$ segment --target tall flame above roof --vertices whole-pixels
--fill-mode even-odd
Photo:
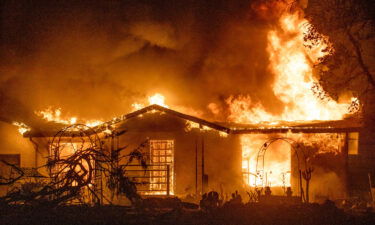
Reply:
[[[304,33],[306,33],[309,25],[307,20],[303,18],[298,12],[293,14],[284,14],[279,21],[279,28],[272,29],[268,33],[268,45],[267,50],[269,54],[270,64],[270,69],[275,75],[275,79],[272,87],[274,94],[284,105],[284,111],[279,115],[273,115],[267,112],[260,103],[254,104],[249,96],[230,97],[226,100],[230,107],[230,120],[243,123],[257,123],[263,121],[278,121],[283,120],[287,121],[302,120],[340,120],[347,113],[351,102],[339,103],[329,97],[322,99],[318,98],[313,91],[314,88],[319,88],[318,82],[313,75],[313,67],[318,63],[319,59],[328,53],[324,50],[328,47],[325,41],[321,41],[312,45],[304,40]],[[307,43],[311,47],[305,47]]]

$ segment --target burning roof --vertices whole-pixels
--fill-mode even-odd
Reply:
[[[196,124],[192,128],[211,129],[230,134],[259,133],[281,133],[292,132],[296,133],[300,132],[313,133],[322,133],[341,132],[356,131],[360,129],[362,125],[361,120],[353,117],[342,120],[322,121],[285,121],[264,123],[244,124],[229,122],[213,122],[183,113],[155,104],[143,108],[133,112],[116,117],[111,120],[94,127],[90,128],[92,131],[101,132],[105,131],[109,126],[117,127],[121,127],[121,124],[130,119],[140,117],[149,113],[159,113],[159,115],[165,114],[188,121],[188,122]],[[56,134],[60,130],[62,129],[67,125],[49,122],[40,127],[32,129],[24,134],[25,137],[50,137]]]
[[[301,132],[306,133],[324,133],[341,132],[358,131],[363,125],[361,119],[353,117],[342,120],[322,121],[317,120],[313,121],[283,121],[266,123],[248,124],[226,123],[219,123],[231,128],[231,132],[236,134],[249,133],[283,133],[290,132],[297,133]]]

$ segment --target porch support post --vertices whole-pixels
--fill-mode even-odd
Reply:
[[[166,172],[167,176],[167,196],[170,196],[170,165],[167,165],[167,172],[166,170],[167,174]]]

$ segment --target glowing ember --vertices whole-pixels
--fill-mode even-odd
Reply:
[[[31,130],[32,129],[25,124],[21,122],[16,122],[16,121],[12,123],[14,125],[18,127],[18,129],[19,133],[23,134]]]
[[[221,137],[225,138],[228,137],[228,133],[221,131],[219,131],[220,138]]]
[[[207,126],[203,125],[200,124],[189,120],[186,120],[185,125],[185,131],[188,132],[192,130],[193,129],[199,129],[199,131],[217,131]],[[222,131],[218,131],[219,136],[224,138],[228,137],[228,133]]]
[[[85,124],[86,126],[91,127],[95,127],[100,125],[104,122],[100,120],[88,120],[90,121],[86,121]]]
[[[139,110],[145,107],[143,106],[145,105],[138,103],[134,103],[133,102],[132,107],[134,110]]]
[[[189,120],[186,120],[185,127],[185,131],[191,131],[193,129],[198,129],[200,128],[200,124]]]
[[[76,117],[72,117],[71,119],[70,117],[70,121],[69,119],[70,124],[75,124],[77,122],[77,118]]]

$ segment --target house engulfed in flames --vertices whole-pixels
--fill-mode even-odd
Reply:
[[[312,171],[309,188],[310,201],[348,198],[354,196],[369,198],[369,178],[374,177],[373,156],[372,150],[374,146],[359,119],[353,118],[343,119],[350,106],[350,102],[340,103],[324,95],[312,68],[319,63],[319,59],[327,54],[327,40],[316,43],[306,43],[304,35],[309,28],[307,20],[299,13],[286,14],[280,18],[278,29],[271,29],[267,36],[267,50],[270,62],[269,69],[274,75],[273,94],[284,107],[282,112],[277,115],[270,114],[261,103],[254,102],[249,96],[233,96],[226,99],[229,109],[228,122],[211,122],[167,108],[161,101],[146,107],[140,104],[133,105],[138,110],[129,114],[121,116],[109,122],[92,126],[100,138],[106,139],[102,147],[108,151],[128,146],[121,154],[125,155],[143,143],[148,142],[142,150],[147,159],[149,166],[146,172],[136,166],[126,175],[140,180],[138,190],[142,195],[173,195],[182,197],[189,194],[198,195],[213,190],[228,195],[236,190],[245,191],[270,187],[273,194],[285,195],[289,186],[296,197],[300,195],[309,175],[306,171]],[[0,158],[24,168],[38,168],[46,164],[57,134],[62,127],[45,126],[29,128],[18,122],[23,137],[17,134],[17,128],[13,125],[0,122],[1,142]],[[73,133],[66,132],[57,139],[65,146],[66,155],[75,151],[78,136]],[[77,123],[76,118],[57,121],[65,125]],[[211,102],[208,106],[214,114],[221,114]],[[41,168],[39,172],[48,178],[49,173]],[[45,119],[50,120],[50,113],[42,114]],[[156,100],[164,100],[155,96]],[[352,101],[357,101],[353,96]]]
[[[310,200],[317,201],[328,199],[340,199],[368,192],[367,173],[372,171],[364,165],[358,165],[361,155],[359,142],[361,131],[361,123],[355,118],[333,121],[290,122],[262,124],[247,124],[211,122],[157,105],[151,105],[120,117],[110,122],[111,131],[117,135],[108,135],[108,122],[93,128],[100,137],[108,136],[103,147],[109,151],[124,146],[128,146],[121,154],[125,155],[146,141],[147,145],[142,150],[149,165],[146,172],[135,166],[129,166],[127,175],[140,183],[137,188],[141,195],[173,195],[181,197],[203,193],[214,190],[227,195],[237,190],[243,191],[270,186],[273,194],[285,195],[286,189],[290,186],[295,196],[301,195],[301,172],[308,168],[313,169],[310,185]],[[21,138],[16,135],[7,141],[14,143],[3,143],[0,156],[8,158],[13,162],[24,168],[37,168],[45,165],[58,130],[50,128],[36,128],[26,131]],[[60,138],[60,142],[74,143],[77,138],[73,133]],[[2,128],[10,136],[14,126],[3,123]],[[74,144],[65,149],[66,153],[75,152]],[[47,177],[49,173],[42,168],[38,171]]]

